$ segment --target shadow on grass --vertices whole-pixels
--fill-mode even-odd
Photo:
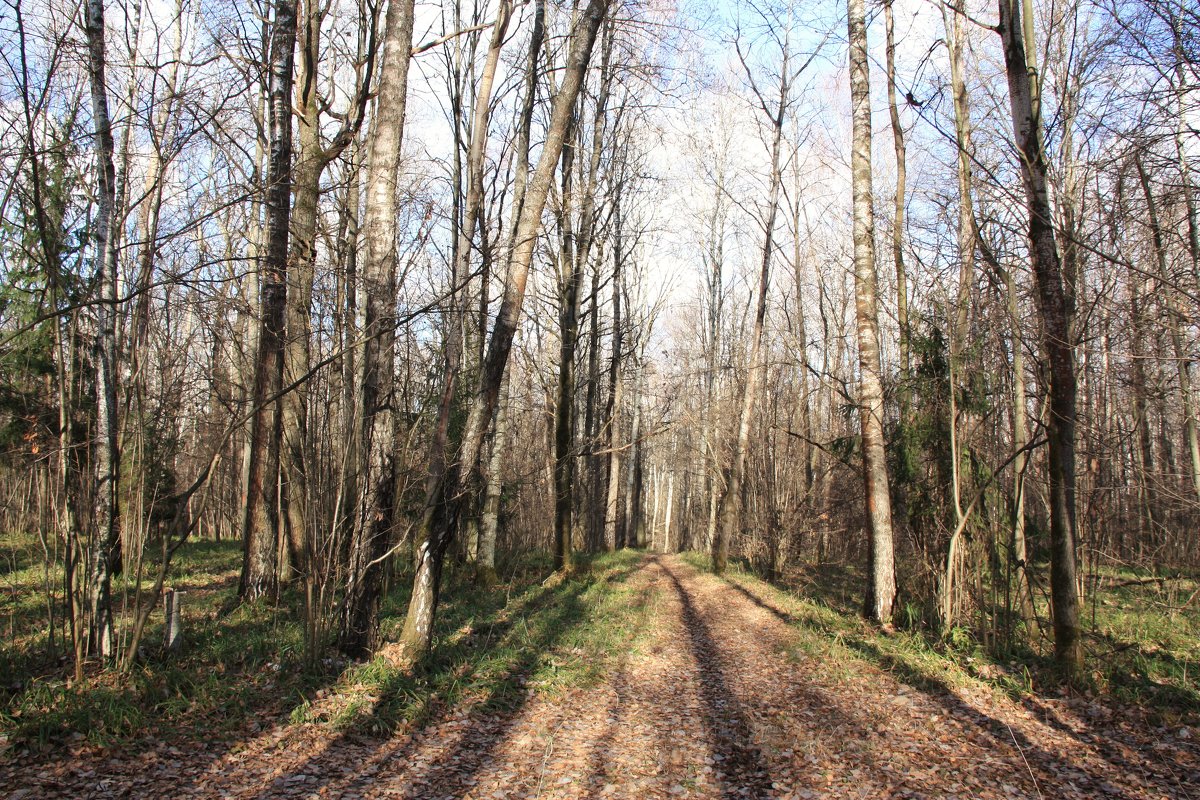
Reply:
[[[404,765],[403,779],[410,791],[436,791],[439,796],[455,795],[473,784],[520,716],[520,712],[536,692],[530,679],[543,677],[551,687],[560,679],[587,678],[586,669],[600,669],[598,664],[583,665],[583,674],[563,676],[559,671],[572,669],[556,652],[588,624],[592,605],[586,595],[596,584],[626,581],[643,563],[627,558],[605,574],[583,565],[578,573],[548,587],[536,584],[506,602],[503,592],[470,590],[456,596],[450,594],[438,618],[433,652],[425,663],[410,673],[373,664],[365,667],[359,681],[375,682],[377,698],[371,708],[300,765],[261,789],[256,798],[267,798],[286,791],[295,776],[323,776],[303,783],[305,792],[360,793],[369,790],[382,766],[388,762]],[[416,761],[409,758],[422,743],[422,732],[435,729],[450,742],[432,760]],[[405,725],[413,726],[405,735],[394,736]]]
[[[1113,688],[1118,690],[1134,702],[1176,712],[1200,712],[1200,687],[1197,683],[1200,665],[1190,662],[1163,648],[1145,648],[1143,642],[1123,640],[1111,634],[1089,630],[1088,638],[1103,645],[1109,652],[1101,657],[1105,666],[1104,673]],[[1173,682],[1161,682],[1153,679],[1151,672],[1165,673]]]
[[[864,584],[864,578],[849,566],[830,562],[811,565],[802,565],[788,570],[782,578],[771,583],[780,588],[819,603],[842,614],[855,615],[859,613]]]
[[[605,796],[604,788],[611,778],[619,781],[622,776],[612,774],[611,763],[630,705],[632,695],[628,667],[631,651],[624,650],[612,671],[610,681],[614,694],[606,710],[604,731],[591,745],[586,762],[591,789],[588,796],[591,800],[598,800]],[[655,584],[648,582],[639,591],[635,604],[637,608],[644,609],[655,592]]]
[[[209,739],[238,733],[249,721],[288,712],[295,697],[337,682],[342,668],[303,669],[299,628],[289,617],[281,621],[258,606],[240,607],[230,620],[194,620],[186,630],[189,642],[181,655],[163,654],[158,631],[146,637],[145,653],[128,674],[93,671],[85,684],[74,686],[59,678],[31,680],[5,698],[4,723],[16,743],[47,748],[85,735],[93,744],[112,745],[132,744],[137,737]]]
[[[138,780],[181,780],[181,775],[202,772],[230,751],[239,739],[256,736],[262,720],[272,721],[289,710],[297,697],[338,681],[342,669],[334,664],[317,670],[305,670],[295,593],[286,593],[277,605],[266,601],[236,607],[225,617],[220,612],[235,596],[239,543],[192,542],[181,551],[173,566],[169,585],[187,590],[183,652],[172,654],[163,652],[161,614],[148,626],[138,660],[127,675],[90,664],[85,682],[74,685],[67,680],[69,664],[57,662],[50,671],[20,673],[19,684],[3,686],[0,696],[0,729],[10,737],[9,753],[28,757],[18,776],[31,790],[64,797],[89,792],[97,774],[103,776],[112,792],[131,791]],[[109,763],[113,753],[136,754],[142,768],[132,773],[111,770],[119,759]],[[184,767],[169,750],[172,745],[186,746],[189,754]]]
[[[1165,647],[1146,647],[1147,641],[1127,641],[1100,631],[1087,631],[1088,639],[1098,646],[1090,648],[1089,666],[1099,677],[1101,691],[1110,691],[1117,700],[1133,704],[1170,718],[1181,713],[1200,714],[1200,670],[1195,663]],[[955,656],[934,630],[919,626],[909,629],[921,638],[927,647],[943,653],[949,661],[962,665],[962,658],[968,655],[992,674],[975,673],[979,678],[1014,697],[1059,686],[1061,679],[1052,659],[1029,648],[1018,635],[1005,650],[988,649],[972,641]],[[795,566],[782,579],[771,581],[754,576],[777,589],[812,602],[848,619],[859,619],[861,610],[857,602],[865,588],[864,580],[853,568],[836,564]],[[997,606],[989,609],[986,613],[1006,630],[1021,624],[1016,612]],[[787,612],[774,607],[771,612],[788,623]],[[1009,668],[1015,663],[1022,668],[1015,673]]]
[[[868,637],[843,631],[837,636],[840,643],[861,659],[880,668],[921,693],[943,710],[949,724],[955,727],[963,738],[983,737],[981,744],[990,749],[1015,747],[1028,772],[1035,777],[1039,793],[1068,781],[1100,791],[1111,797],[1131,797],[1081,765],[1082,761],[1065,759],[1032,742],[1024,733],[962,700],[946,681],[900,654],[886,652]],[[1082,735],[1060,721],[1033,699],[1025,702],[1040,720],[1080,742],[1095,746],[1100,755],[1115,769],[1124,774],[1134,774],[1139,765],[1133,764],[1103,735]],[[739,584],[730,581],[730,586],[759,606],[768,610],[784,621],[823,637],[831,635],[829,627],[809,618],[792,615],[779,609]]]

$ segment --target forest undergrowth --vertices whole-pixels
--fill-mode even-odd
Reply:
[[[109,746],[146,738],[226,738],[255,732],[283,718],[296,723],[317,722],[336,732],[385,733],[404,723],[421,723],[438,710],[482,698],[495,708],[512,704],[529,691],[550,692],[596,680],[607,654],[629,648],[638,607],[623,581],[640,557],[631,550],[582,560],[570,577],[550,576],[549,558],[532,556],[501,566],[502,583],[488,589],[475,588],[467,571],[451,571],[444,591],[432,655],[415,671],[404,670],[379,657],[359,664],[329,657],[314,665],[306,663],[298,601],[285,596],[238,606],[236,598],[241,551],[239,542],[191,542],[177,555],[171,587],[184,592],[184,646],[178,655],[163,651],[163,614],[156,614],[140,656],[127,679],[113,671],[94,671],[77,684],[59,643],[50,641],[45,616],[46,590],[34,543],[9,536],[0,551],[0,617],[6,633],[0,645],[0,734],[10,746],[52,747],[67,741]],[[395,635],[401,628],[412,576],[396,574],[380,614],[383,638]]]
[[[504,709],[522,702],[528,693],[552,693],[600,680],[613,656],[635,649],[653,602],[626,582],[641,561],[639,552],[628,550],[582,560],[568,577],[551,573],[548,558],[530,555],[502,566],[502,582],[488,590],[475,587],[464,569],[449,574],[431,657],[416,671],[400,669],[381,657],[360,664],[329,658],[316,665],[306,663],[297,601],[286,597],[236,605],[239,543],[195,541],[180,551],[171,587],[184,592],[185,646],[179,654],[164,653],[162,615],[158,613],[127,681],[114,672],[95,672],[74,683],[67,658],[48,636],[46,586],[36,542],[8,536],[0,553],[0,622],[6,631],[0,649],[0,672],[6,676],[0,697],[0,733],[10,747],[52,748],[68,741],[107,746],[144,739],[237,738],[281,722],[321,725],[334,734],[388,735],[401,726],[417,726],[462,704]],[[1062,694],[1046,644],[1005,650],[987,646],[968,628],[956,628],[944,639],[915,624],[885,635],[863,621],[857,605],[862,579],[857,570],[836,564],[796,567],[769,584],[735,561],[727,579],[751,598],[767,595],[800,635],[797,647],[848,676],[869,663],[917,686],[985,685],[1012,697]],[[1186,601],[1197,585],[1193,577],[1135,575],[1113,571],[1094,583],[1101,588],[1088,604],[1088,676],[1082,694],[1142,705],[1169,725],[1192,718],[1200,708],[1200,611]],[[381,614],[383,639],[396,636],[402,624],[409,577],[400,572],[393,581]],[[684,560],[698,568],[707,567],[707,556],[687,554]]]

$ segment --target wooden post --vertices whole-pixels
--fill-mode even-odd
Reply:
[[[182,649],[183,641],[182,618],[181,614],[182,598],[187,592],[171,589],[167,589],[164,594],[164,606],[165,626],[164,647],[170,652],[177,652]]]

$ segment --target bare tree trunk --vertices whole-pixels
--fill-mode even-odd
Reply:
[[[717,398],[718,378],[721,355],[721,327],[724,295],[723,282],[725,222],[725,205],[728,201],[725,183],[725,158],[717,161],[712,212],[709,219],[706,285],[707,313],[705,337],[706,355],[704,414],[708,417],[703,432],[706,447],[705,462],[705,484],[708,507],[705,545],[710,548],[716,545],[721,492],[723,449],[721,445],[721,406]]]
[[[563,266],[570,271],[562,292],[559,323],[560,339],[558,395],[555,410],[555,570],[569,571],[571,567],[575,475],[577,458],[574,446],[576,379],[575,358],[578,342],[579,293],[584,271],[592,249],[595,225],[595,202],[605,129],[605,118],[611,77],[610,64],[612,33],[608,26],[602,39],[599,89],[596,96],[592,129],[591,151],[579,199],[579,226],[573,249],[569,247],[563,250],[570,260]],[[564,236],[570,236],[571,196],[567,188],[574,159],[569,144],[563,155],[564,192],[563,197],[563,218],[568,223]]]
[[[602,258],[598,258],[593,268],[589,295],[590,301],[590,317],[588,339],[588,367],[587,386],[584,403],[585,415],[583,432],[586,450],[588,490],[582,493],[586,523],[586,545],[589,552],[598,552],[603,548],[604,500],[604,489],[602,465],[603,459],[597,453],[602,422],[599,415],[601,374],[600,357],[601,344],[599,319],[601,315],[600,281]]]
[[[362,162],[362,140],[357,139],[347,167],[349,173],[342,210],[344,230],[340,243],[338,279],[339,291],[339,311],[337,319],[340,324],[339,344],[342,349],[340,368],[341,414],[337,424],[344,441],[341,466],[340,505],[335,520],[335,542],[334,558],[339,568],[349,562],[349,548],[359,514],[359,474],[361,433],[358,384],[358,300],[357,296]]]
[[[261,313],[257,356],[255,362],[250,456],[243,522],[243,565],[238,594],[247,601],[273,593],[277,579],[277,555],[280,532],[278,482],[281,429],[281,407],[277,396],[282,385],[284,349],[292,169],[291,97],[296,33],[296,6],[294,0],[276,0],[270,38],[269,113],[269,154],[266,181],[266,247],[262,262]]]
[[[470,303],[471,259],[474,237],[483,228],[484,208],[484,159],[490,122],[492,88],[512,9],[511,1],[501,0],[493,27],[488,50],[476,90],[466,165],[467,179],[462,222],[458,229],[451,319],[447,327],[444,390],[433,447],[426,499],[431,502],[457,442],[449,429],[452,412],[465,395],[462,379],[465,375],[475,375],[481,359],[478,353],[484,330],[475,331],[471,323]],[[469,555],[477,546],[479,495],[476,485],[468,486],[471,509],[468,515],[466,548]],[[484,278],[479,285],[485,312],[481,316],[481,325],[485,324],[488,287]],[[475,360],[467,372],[462,369],[463,349],[475,354]],[[428,528],[422,525],[421,540],[428,539]],[[486,231],[481,231],[480,240],[486,240]]]
[[[287,385],[302,381],[282,398],[282,435],[281,478],[290,567],[305,580],[309,574],[308,526],[309,522],[306,442],[308,429],[308,385],[300,379],[309,372],[311,358],[310,323],[321,176],[328,162],[321,146],[320,130],[321,118],[317,95],[320,37],[323,13],[315,0],[305,0],[300,37],[301,66],[295,101],[299,130],[299,151],[294,170],[294,200],[291,218],[291,243],[287,285],[283,379]]]
[[[502,475],[503,453],[496,453],[497,442],[502,441],[509,425],[508,410],[509,377],[505,372],[498,402],[489,470],[481,471],[479,487],[485,498],[477,561],[476,582],[486,585],[495,580],[494,556],[498,524],[499,505],[503,487]],[[513,238],[524,201],[528,170],[531,129],[536,96],[538,65],[544,39],[545,0],[536,0],[535,13],[524,78],[522,106],[519,116],[514,170],[513,209]],[[485,319],[480,321],[480,341],[486,331]]]
[[[396,425],[395,406],[395,351],[397,291],[397,188],[406,110],[407,83],[413,31],[413,0],[388,0],[375,117],[368,148],[366,203],[364,221],[365,258],[363,266],[365,347],[362,354],[360,467],[361,507],[349,550],[347,584],[339,626],[338,647],[346,654],[360,656],[369,651],[377,626],[377,611],[382,582],[382,560],[386,552],[394,521]]]
[[[851,170],[853,189],[853,229],[856,305],[860,371],[859,406],[866,508],[870,526],[869,551],[869,582],[864,607],[868,619],[890,626],[896,592],[891,511],[884,438],[880,348],[878,329],[878,287],[875,267],[873,198],[871,154],[871,119],[865,0],[848,0],[848,32],[850,47],[850,76],[853,122]]]
[[[642,387],[644,376],[644,358],[639,358],[634,379],[634,388],[631,400],[632,418],[629,447],[629,455],[626,466],[625,497],[623,520],[618,536],[618,547],[636,547],[638,542],[638,496],[640,492],[640,483],[639,479],[641,446],[639,441],[642,412]]]
[[[460,494],[476,471],[486,430],[494,412],[525,295],[528,274],[545,204],[567,133],[568,123],[587,70],[596,36],[606,14],[609,0],[589,0],[576,25],[558,94],[554,100],[541,155],[526,188],[515,233],[504,293],[490,340],[477,391],[466,421],[458,462],[445,472],[434,495],[428,539],[419,546],[412,596],[400,642],[400,661],[415,662],[429,651],[439,592],[442,563],[460,508]]]
[[[98,269],[96,317],[95,355],[97,372],[93,512],[95,532],[88,568],[88,651],[105,659],[113,656],[111,593],[111,555],[119,540],[118,495],[119,455],[116,374],[116,351],[117,283],[114,232],[115,187],[114,142],[108,107],[106,83],[105,21],[103,0],[88,0],[85,11],[88,48],[88,72],[94,128],[94,144],[97,167],[97,206],[92,228]]]
[[[486,478],[486,487],[476,563],[476,583],[486,587],[496,583],[495,555],[499,524],[499,518],[503,487],[503,475],[504,458],[508,445],[507,441],[510,421],[509,402],[510,374],[507,370],[502,379],[502,386],[498,404]]]
[[[553,554],[555,571],[569,571],[571,566],[573,489],[575,455],[572,451],[574,420],[575,353],[578,330],[578,291],[582,276],[582,261],[576,258],[573,219],[576,136],[578,125],[574,112],[568,122],[568,131],[561,156],[560,175],[561,186],[558,219],[560,234],[558,297],[559,356],[552,431],[554,513]]]
[[[897,172],[893,214],[892,237],[892,252],[897,284],[897,319],[899,331],[899,349],[902,385],[898,394],[901,402],[901,419],[907,419],[908,391],[903,384],[911,375],[910,334],[909,328],[907,276],[903,253],[906,211],[906,150],[905,135],[900,119],[897,95],[893,9],[893,0],[886,0],[883,4],[886,37],[885,54],[888,104]]]
[[[340,551],[340,540],[330,549],[331,558],[320,564],[314,516],[310,508],[310,497],[309,470],[309,374],[311,370],[311,318],[322,176],[329,165],[357,140],[366,112],[372,74],[376,17],[371,10],[360,19],[357,68],[358,82],[343,124],[327,146],[323,146],[321,102],[317,92],[321,52],[321,30],[325,13],[317,0],[305,0],[300,27],[301,72],[296,84],[295,107],[299,125],[299,151],[293,173],[294,183],[286,310],[287,339],[284,350],[283,383],[292,388],[281,399],[282,452],[280,468],[281,498],[289,564],[280,565],[280,579],[298,576],[303,582],[308,655],[315,659],[318,654],[322,611],[314,605],[320,601],[321,584]],[[356,454],[354,424],[344,418],[353,407],[353,366],[340,373],[345,384],[333,391],[333,418],[341,422],[347,439],[339,450],[339,495],[334,507],[333,536],[338,541],[345,527],[340,518],[345,508],[356,501],[352,483]],[[343,252],[339,273],[339,304],[334,314],[337,347],[347,346],[346,361],[353,365],[353,309],[354,253]],[[354,236],[357,227],[358,168],[352,161],[340,236]]]
[[[1039,627],[1035,611],[1030,574],[1032,567],[1028,562],[1025,519],[1025,482],[1029,459],[1028,453],[1021,453],[1014,462],[1012,538],[1013,556],[1016,566],[1017,588],[1021,613],[1031,641],[1039,637]],[[1020,451],[1027,446],[1029,441],[1026,386],[1023,345],[1020,335],[1020,320],[1015,282],[1010,271],[1004,271],[1003,278],[1005,283],[1007,306],[1011,334],[1013,395],[1012,406],[1013,448]]]
[[[613,264],[613,319],[612,350],[608,373],[608,397],[605,413],[605,428],[604,447],[606,451],[607,487],[603,524],[603,536],[604,548],[611,553],[617,548],[618,534],[621,463],[621,418],[624,386],[621,374],[621,368],[624,357],[622,302],[622,272],[624,256],[622,238],[622,216],[619,207],[614,218]]]
[[[671,543],[671,537],[672,515],[674,500],[674,472],[669,472],[666,477],[667,483],[667,488],[664,513],[664,528],[662,548],[662,552],[669,553],[676,552]]]
[[[1019,153],[1028,214],[1028,232],[1039,310],[1043,325],[1043,347],[1049,363],[1049,380],[1047,425],[1051,529],[1051,588],[1056,660],[1071,679],[1082,673],[1083,655],[1078,616],[1078,591],[1075,578],[1075,465],[1076,377],[1067,290],[1058,253],[1048,197],[1046,159],[1040,143],[1040,116],[1034,108],[1035,69],[1032,76],[1025,50],[1033,44],[1025,41],[1019,8],[1010,0],[999,0],[999,32],[1002,39],[1016,145]]]
[[[437,514],[441,505],[440,493],[452,458],[453,444],[450,425],[456,398],[462,394],[459,383],[463,343],[461,329],[466,313],[466,302],[460,302],[459,298],[466,295],[465,283],[470,273],[470,258],[472,243],[483,209],[483,160],[490,119],[490,103],[492,87],[505,34],[510,17],[511,5],[503,1],[494,24],[488,52],[476,96],[470,144],[467,159],[468,178],[463,222],[459,229],[456,266],[453,273],[455,284],[451,287],[452,309],[445,326],[443,386],[430,454],[429,473],[426,486],[426,503],[418,536],[417,555],[419,572],[439,537]],[[422,590],[419,581],[413,589],[414,603]]]

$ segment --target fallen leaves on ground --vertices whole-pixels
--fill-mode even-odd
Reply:
[[[553,695],[530,690],[516,708],[445,708],[423,727],[380,739],[334,733],[322,725],[279,722],[253,737],[235,743],[146,741],[111,752],[82,746],[9,756],[0,766],[0,787],[14,800],[48,797],[379,798],[599,798],[1018,798],[1184,798],[1200,794],[1200,747],[1190,727],[1160,728],[1136,711],[1077,698],[1012,700],[984,690],[906,684],[897,675],[861,661],[849,669],[794,646],[802,635],[789,613],[751,587],[702,574],[675,557],[648,557],[631,580],[651,603],[640,647],[609,664],[600,684]]]

